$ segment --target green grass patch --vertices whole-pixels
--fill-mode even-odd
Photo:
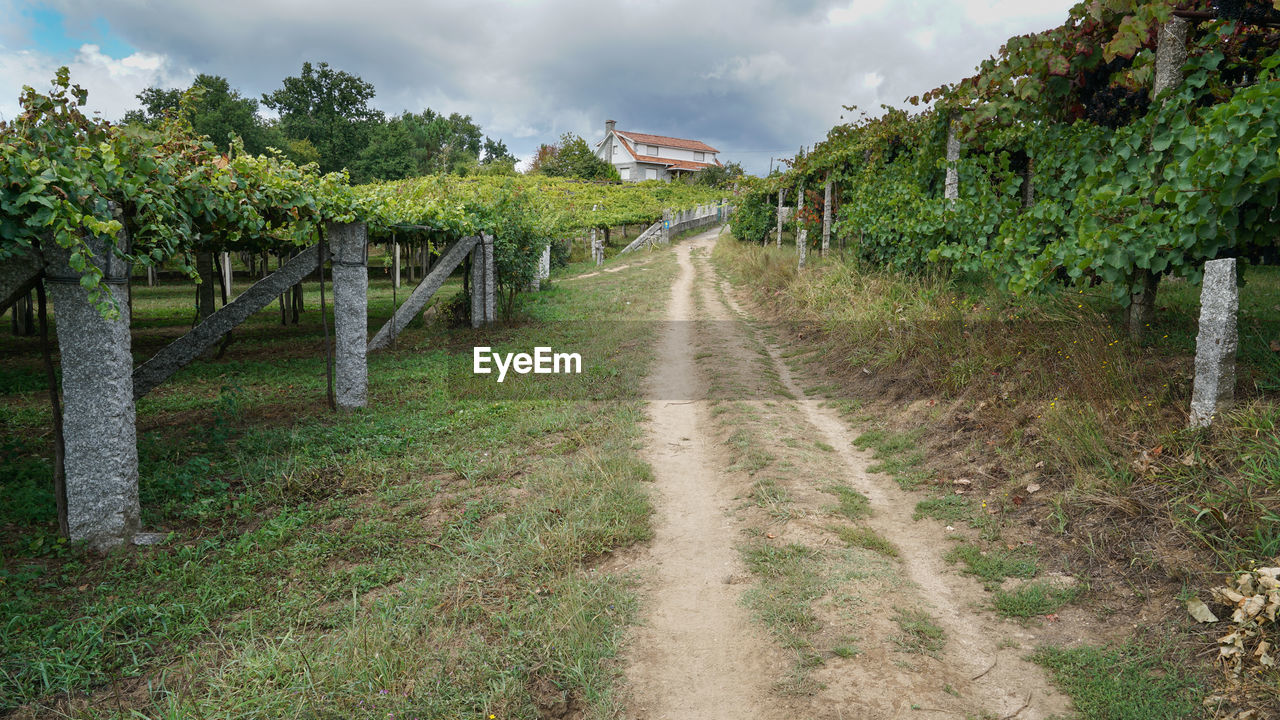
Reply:
[[[753,483],[750,496],[753,503],[758,507],[764,510],[771,516],[780,521],[784,521],[794,517],[791,498],[788,492],[774,478],[764,477],[758,479]]]
[[[1131,643],[1110,649],[1089,646],[1071,649],[1048,647],[1039,649],[1031,656],[1032,660],[1048,669],[1054,681],[1071,699],[1077,711],[1084,720],[1178,720],[1205,716],[1201,701],[1205,691],[1202,678],[1193,672],[1194,661],[1184,653],[1168,647],[1150,648]]]
[[[927,499],[917,503],[913,516],[916,521],[928,517],[948,523],[971,520],[974,512],[971,501],[966,496],[948,495],[942,497]]]
[[[811,694],[817,687],[809,677],[810,670],[822,661],[812,646],[812,636],[822,628],[812,603],[825,594],[825,583],[822,573],[822,559],[818,552],[803,545],[793,544],[779,546],[759,543],[743,547],[741,551],[747,568],[760,579],[759,584],[744,593],[743,602],[756,620],[769,630],[781,645],[795,652],[795,662],[788,676],[776,689],[785,694]]]
[[[965,565],[964,572],[981,578],[990,590],[993,585],[997,585],[1007,578],[1032,578],[1040,571],[1035,551],[1025,546],[1020,546],[1012,550],[993,548],[985,551],[978,545],[965,543],[957,546],[948,552],[944,557],[947,562],[954,563],[962,561]]]
[[[767,467],[776,460],[772,454],[760,447],[761,443],[748,430],[737,430],[728,438],[727,442],[734,452],[734,461],[731,469],[745,472],[749,474],[754,474]]]
[[[871,472],[884,473],[894,478],[896,482],[905,489],[913,489],[930,477],[931,473],[923,467],[925,459],[924,453],[917,446],[927,428],[917,428],[905,433],[897,433],[882,429],[868,430],[854,440],[854,445],[860,449],[874,449],[873,458],[878,461],[867,468]]]
[[[836,497],[838,502],[835,508],[835,512],[849,519],[855,521],[871,514],[870,502],[866,496],[855,490],[843,485],[832,484],[824,487],[823,491]]]
[[[393,351],[370,355],[370,408],[346,415],[325,410],[321,330],[313,284],[299,325],[280,326],[276,308],[267,308],[238,329],[224,359],[191,364],[138,404],[138,434],[143,527],[170,533],[165,544],[98,557],[57,540],[49,482],[48,411],[39,393],[17,384],[0,392],[0,528],[0,714],[20,704],[46,708],[60,695],[116,713],[115,701],[103,699],[116,684],[150,689],[123,697],[124,708],[151,717],[285,717],[303,706],[318,716],[386,715],[536,717],[536,687],[551,686],[579,698],[594,716],[615,713],[613,654],[636,608],[627,578],[582,571],[589,562],[650,537],[649,467],[637,455],[645,400],[639,388],[654,353],[653,324],[611,321],[627,298],[627,318],[657,316],[676,266],[670,253],[653,258],[644,273],[554,286],[521,299],[521,322],[476,332],[414,322]],[[583,354],[583,375],[510,378],[502,385],[470,372],[471,347],[480,343],[505,352],[547,344]],[[189,327],[192,286],[135,287],[135,347],[141,360]],[[390,283],[375,274],[370,293],[370,327],[378,327],[393,311]],[[38,367],[38,345],[3,337],[0,344],[19,367]]]
[[[921,654],[934,654],[941,651],[945,646],[945,633],[926,612],[918,610],[899,610],[892,619],[898,625],[901,632],[890,637],[891,642],[903,652]]]
[[[1010,591],[996,589],[992,604],[1000,614],[1007,617],[1026,618],[1044,615],[1056,612],[1065,605],[1075,600],[1083,591],[1077,586],[1062,588],[1055,588],[1044,582],[1032,582]]]
[[[851,547],[858,547],[877,552],[895,559],[899,557],[899,551],[891,542],[883,538],[872,529],[864,527],[852,527],[845,526],[833,528],[833,530],[841,540]]]

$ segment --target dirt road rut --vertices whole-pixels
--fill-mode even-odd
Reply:
[[[1068,703],[1025,656],[1032,646],[1029,630],[993,615],[983,587],[942,560],[953,539],[941,523],[911,518],[916,499],[889,479],[866,471],[870,459],[852,446],[854,434],[837,412],[805,394],[802,385],[762,328],[754,327],[708,261],[717,233],[710,230],[676,247],[681,272],[674,284],[656,370],[650,379],[647,457],[655,472],[655,538],[636,561],[644,583],[642,621],[625,646],[628,716],[639,720],[745,718],[1016,718],[1031,720],[1071,714]],[[878,552],[847,541],[853,531],[884,541]]]

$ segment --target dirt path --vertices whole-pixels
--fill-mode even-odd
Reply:
[[[855,435],[836,412],[806,395],[782,356],[749,321],[706,259],[716,239],[714,230],[677,246],[681,272],[674,286],[657,370],[651,381],[648,459],[654,468],[658,513],[653,546],[636,563],[648,573],[642,626],[634,635],[627,654],[631,718],[916,718],[1012,718],[1036,720],[1070,713],[1069,705],[1025,656],[1035,645],[1032,631],[988,612],[989,596],[977,581],[961,575],[941,558],[964,533],[911,517],[917,499],[888,478],[868,472],[869,457],[852,446]],[[937,647],[916,647],[903,618],[923,618],[940,633]],[[843,532],[870,531],[892,548],[877,553],[845,542]],[[785,563],[755,575],[746,572],[743,556]],[[863,507],[839,509],[846,500]]]
[[[777,718],[769,692],[773,677],[785,662],[751,623],[732,580],[743,572],[736,548],[739,532],[728,513],[734,494],[721,480],[715,442],[701,430],[706,426],[705,385],[694,359],[692,337],[694,266],[690,258],[691,247],[710,247],[715,236],[707,232],[676,248],[681,271],[674,285],[661,345],[659,370],[650,380],[648,460],[654,470],[657,511],[655,537],[642,563],[652,569],[644,623],[634,635],[629,652],[628,678],[633,716],[647,720]]]

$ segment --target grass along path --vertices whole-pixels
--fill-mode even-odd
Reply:
[[[704,367],[718,378],[710,396],[717,433],[733,451],[730,461],[739,473],[742,500],[737,515],[743,527],[740,549],[756,579],[742,599],[758,621],[793,654],[791,668],[774,687],[807,717],[906,717],[925,709],[940,717],[998,717],[1045,718],[1068,713],[1067,699],[1054,689],[1044,671],[1024,658],[1034,646],[1027,628],[995,616],[980,582],[950,571],[942,556],[950,546],[943,523],[911,518],[914,501],[889,478],[868,471],[871,455],[852,448],[856,436],[831,409],[805,394],[778,348],[769,343],[765,327],[752,325],[705,259],[698,262],[706,320],[699,351]]]
[[[559,713],[600,719],[619,715],[615,652],[636,607],[631,577],[595,569],[602,557],[650,537],[649,468],[636,453],[644,407],[639,386],[654,356],[654,333],[676,265],[671,253],[656,253],[646,266],[530,295],[522,322],[478,332],[415,327],[401,338],[396,351],[371,356],[371,407],[346,416],[324,412],[320,328],[314,308],[280,338],[271,309],[254,318],[222,361],[192,365],[139,405],[141,488],[145,529],[170,533],[163,544],[97,558],[55,541],[44,488],[48,419],[38,383],[11,382],[0,396],[7,504],[0,518],[0,715],[17,718],[247,718],[270,717],[525,718]],[[544,345],[583,354],[584,375],[511,377],[502,385],[470,371],[473,344],[510,352]],[[181,334],[189,295],[164,288],[135,288],[147,333]],[[3,349],[25,379],[35,347],[7,338]],[[374,315],[389,313],[389,288],[381,287]]]

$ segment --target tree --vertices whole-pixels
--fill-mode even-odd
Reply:
[[[392,180],[403,179],[415,175],[417,169],[413,159],[414,146],[412,136],[402,123],[393,118],[391,121],[379,123],[372,125],[368,144],[362,151],[351,169],[353,182],[363,183],[378,180]]]
[[[512,154],[502,140],[494,140],[486,136],[483,145],[483,161],[486,165],[498,163],[507,164],[514,166],[518,159]]]
[[[731,187],[733,183],[745,175],[744,170],[739,163],[732,162],[722,166],[711,166],[688,176],[686,181],[690,184],[712,187]]]
[[[263,96],[262,104],[280,113],[279,127],[288,139],[309,141],[318,150],[320,169],[324,172],[338,171],[353,166],[368,144],[372,129],[383,120],[382,112],[368,106],[375,93],[374,87],[357,76],[331,68],[325,61],[314,66],[309,62],[304,62],[300,76],[285,78],[282,88]]]
[[[596,156],[584,139],[572,133],[567,133],[561,137],[560,144],[551,146],[545,145],[541,146],[531,171],[555,177],[567,177],[585,180],[607,180],[620,181],[620,177],[616,169],[609,163]]]
[[[412,141],[412,156],[417,174],[461,173],[478,162],[481,154],[483,133],[469,116],[456,113],[446,116],[428,108],[420,113],[406,112],[394,120],[402,125]]]
[[[136,96],[144,108],[126,113],[124,122],[153,127],[167,112],[183,113],[195,132],[207,136],[223,151],[229,150],[231,136],[235,135],[243,139],[245,150],[255,155],[263,153],[268,145],[281,144],[279,136],[258,116],[258,101],[241,96],[223,77],[200,73],[186,91],[151,87],[145,89]],[[184,96],[189,97],[184,105]]]

